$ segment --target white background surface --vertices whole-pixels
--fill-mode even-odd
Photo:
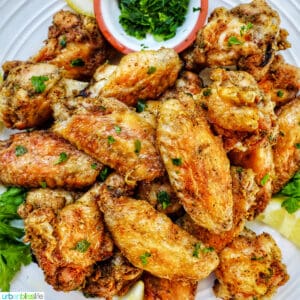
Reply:
[[[36,52],[42,45],[47,36],[48,27],[51,23],[53,14],[60,9],[67,7],[64,1],[60,0],[0,0],[0,61],[1,65],[4,61],[14,59],[25,60]],[[284,263],[286,264],[290,275],[290,280],[285,286],[280,288],[273,299],[280,300],[300,300],[300,250],[276,232],[270,228],[254,222],[250,227],[254,229],[258,233],[263,231],[270,232],[282,250]],[[300,43],[299,39],[300,35],[299,29],[300,25],[300,0],[269,0],[268,2],[279,11],[282,21],[282,27],[287,28],[290,34],[289,40],[292,44],[292,48],[284,52],[284,56],[288,62],[300,66]],[[56,292],[48,285],[44,281],[42,272],[34,263],[23,269],[16,277],[12,285],[12,291],[44,291],[46,300],[75,300],[86,299],[81,293],[77,292],[68,293]],[[211,300],[216,299],[213,294],[211,288],[213,281],[213,275],[211,277],[201,282],[198,288],[197,300]],[[245,1],[229,0],[209,0],[210,4],[209,11],[218,6],[222,6],[231,7]],[[0,137],[4,138],[3,133]]]

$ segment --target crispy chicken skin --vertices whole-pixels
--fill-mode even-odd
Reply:
[[[160,278],[154,276],[149,273],[145,272],[143,276],[144,286],[145,284],[144,296],[144,300],[194,300],[196,294],[197,282],[187,281],[179,281],[171,280]]]
[[[278,112],[278,116],[279,134],[276,143],[273,147],[273,152],[275,168],[275,178],[273,182],[273,193],[280,191],[282,187],[286,184],[296,171],[300,169],[300,150],[298,145],[300,144],[300,97],[297,98],[281,107],[281,108]]]
[[[172,280],[190,280],[195,281],[200,280],[206,277],[215,269],[218,264],[218,257],[214,251],[204,251],[205,246],[202,243],[175,224],[164,214],[157,211],[146,201],[142,200],[136,200],[127,196],[123,196],[123,191],[124,179],[113,173],[106,181],[102,187],[102,191],[98,201],[99,206],[104,215],[105,224],[110,232],[116,245],[124,256],[135,266],[147,271],[156,276]],[[197,250],[197,255],[193,255],[196,246]]]
[[[47,96],[52,87],[53,88],[61,77],[59,69],[54,65],[43,63],[34,64],[29,62],[21,62],[10,68],[6,67],[6,75],[0,90],[0,120],[2,120],[6,127],[11,128],[23,129],[32,127],[36,127],[41,125],[48,121],[52,114],[50,103],[51,99]],[[33,85],[37,81],[38,86]]]
[[[156,99],[169,87],[175,84],[179,72],[182,66],[182,63],[177,53],[172,49],[162,48],[158,50],[150,50],[132,53],[124,56],[112,74],[110,74],[100,90],[100,95],[104,97],[114,97],[130,106],[135,105],[139,99]]]
[[[10,185],[28,187],[39,187],[43,184],[50,188],[60,187],[77,189],[89,186],[95,182],[100,170],[101,164],[75,148],[66,141],[52,133],[44,131],[34,131],[32,132],[25,132],[12,135],[9,140],[0,142],[0,182],[5,185],[10,186]],[[95,163],[95,169],[90,166]]]
[[[96,68],[110,58],[114,57],[115,52],[109,45],[103,37],[98,28],[95,18],[89,17],[69,11],[60,10],[53,17],[53,24],[49,27],[48,38],[45,45],[32,59],[33,62],[48,62],[59,67],[62,71],[64,77],[69,78],[85,80],[91,78]]]
[[[263,93],[270,95],[271,99],[275,102],[277,106],[280,106],[295,98],[300,88],[300,68],[286,63],[281,55],[276,55],[274,60],[270,67],[269,71],[258,83],[259,87],[265,92]]]
[[[109,99],[97,97],[96,99],[79,97],[75,99],[69,99],[58,102],[54,105],[55,116],[57,119],[53,129],[57,133],[88,154],[126,177],[126,181],[133,184],[137,181],[145,180],[150,181],[163,174],[163,166],[157,149],[155,143],[155,131],[152,126],[135,112],[131,110],[123,103],[113,98]]]
[[[231,230],[217,234],[211,233],[206,229],[196,224],[187,214],[180,218],[177,222],[182,228],[206,244],[214,248],[218,253],[224,249],[227,244],[231,243],[233,239],[241,233],[244,228],[246,220],[251,216],[252,206],[255,205],[256,196],[259,190],[259,189],[255,181],[255,173],[250,169],[244,169],[240,167],[233,167],[231,169],[233,192],[233,226]]]
[[[84,285],[86,276],[92,275],[93,263],[106,259],[112,255],[113,245],[111,240],[106,232],[105,232],[101,214],[95,201],[99,194],[99,185],[97,184],[74,203],[68,205],[56,212],[49,207],[44,207],[35,209],[28,215],[24,221],[26,234],[25,241],[30,242],[34,254],[40,266],[44,272],[46,281],[50,284],[57,290],[68,291],[78,289]]]
[[[284,284],[289,278],[286,267],[281,261],[281,252],[272,237],[267,233],[263,233],[257,236],[251,231],[247,230],[238,237],[220,253],[220,263],[215,273],[217,278],[214,287],[215,295],[219,298],[226,300],[235,299],[239,300],[248,299],[269,299],[276,291],[278,287]]]
[[[237,65],[239,69],[247,71],[254,76],[258,81],[267,71],[274,58],[275,51],[287,48],[289,45],[286,40],[287,32],[280,29],[280,19],[278,13],[269,7],[265,0],[255,0],[250,3],[240,5],[230,10],[221,7],[214,10],[209,18],[207,25],[198,32],[195,44],[184,56],[187,68],[198,70],[205,67],[212,67]]]
[[[104,297],[107,299],[112,299],[112,297],[117,295],[121,296],[125,295],[134,283],[142,276],[143,270],[135,267],[117,250],[110,259],[97,263],[94,267],[92,275],[87,278],[86,283],[82,291],[86,295],[93,297]]]
[[[186,108],[179,100],[171,99],[166,101],[162,104],[158,120],[157,137],[157,143],[171,183],[186,211],[196,223],[215,233],[219,233],[230,229],[232,225],[232,211],[233,203],[229,161],[223,148],[221,141],[213,135],[205,118],[195,109]]]

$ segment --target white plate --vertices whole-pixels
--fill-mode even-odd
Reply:
[[[64,1],[60,0],[49,0],[45,1],[39,0],[0,0],[0,63],[14,59],[25,60],[36,52],[41,46],[47,35],[48,26],[51,24],[52,16],[57,10],[67,7]],[[291,243],[269,227],[254,222],[250,226],[258,233],[263,231],[270,232],[282,250],[284,263],[286,264],[290,275],[290,279],[284,287],[279,288],[278,292],[273,299],[281,300],[285,299],[294,300],[300,300],[300,250]],[[56,292],[48,285],[44,281],[42,271],[38,268],[36,264],[32,263],[31,265],[23,268],[21,272],[17,275],[11,286],[11,291],[43,291],[47,300],[81,300],[86,299],[81,293],[77,292],[66,293]],[[284,52],[285,59],[290,63],[300,66],[300,42],[295,40],[300,36],[299,28],[300,26],[300,7],[299,0],[289,0],[285,1],[277,0],[269,0],[270,4],[279,11],[282,21],[282,27],[286,28],[290,34],[289,40],[292,44],[292,49],[289,49]],[[198,289],[197,300],[209,300],[216,299],[213,294],[211,288],[213,281],[213,276],[201,282]],[[210,2],[210,6],[209,11],[218,6],[232,7],[242,2],[248,2],[250,1],[226,0],[215,0]],[[3,132],[0,138],[4,138]]]

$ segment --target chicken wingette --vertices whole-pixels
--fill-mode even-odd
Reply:
[[[164,102],[161,106],[158,120],[157,137],[158,146],[172,185],[186,211],[196,223],[204,227],[213,232],[218,233],[229,230],[232,225],[232,218],[233,206],[232,191],[230,171],[230,165],[221,141],[213,134],[204,116],[195,108],[194,110],[188,109],[178,100],[171,99]]]
[[[30,242],[32,250],[40,266],[44,272],[46,281],[50,284],[57,290],[68,291],[81,288],[84,284],[87,276],[91,275],[93,270],[93,264],[108,258],[112,255],[113,248],[113,244],[109,236],[106,232],[104,226],[101,213],[98,208],[96,201],[99,195],[99,191],[100,186],[97,184],[75,202],[66,206],[59,211],[55,211],[49,207],[41,207],[34,210],[27,215],[24,221],[25,227],[25,241]]]
[[[125,176],[127,181],[133,184],[137,181],[145,180],[150,181],[163,174],[163,167],[155,142],[155,131],[152,126],[135,112],[129,109],[124,103],[112,98],[85,98],[80,97],[73,99],[73,98],[58,100],[54,106],[54,110],[56,122],[53,128],[54,132],[61,136],[94,158]]]
[[[208,248],[198,240],[189,234],[170,220],[166,215],[155,210],[147,201],[134,199],[127,196],[123,196],[124,182],[123,178],[113,173],[104,183],[98,201],[99,206],[104,215],[105,223],[116,245],[124,256],[135,266],[149,272],[155,276],[172,280],[187,280],[198,281],[208,276],[218,266],[218,256],[212,248]]]
[[[78,189],[92,185],[96,180],[101,168],[101,164],[82,152],[78,150],[63,139],[53,133],[44,131],[34,131],[30,132],[25,132],[12,135],[9,140],[0,142],[0,182],[5,185],[9,186],[36,187],[48,187],[53,188],[60,187]]]
[[[23,129],[40,126],[49,120],[52,114],[52,110],[50,104],[51,100],[48,96],[49,92],[61,78],[60,70],[54,65],[43,63],[18,62],[14,63],[10,62],[11,67],[6,67],[5,77],[0,90],[0,120],[4,123],[6,127],[11,128]]]

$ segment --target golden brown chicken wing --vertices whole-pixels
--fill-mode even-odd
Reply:
[[[154,276],[149,273],[145,272],[143,279],[145,287],[144,296],[144,300],[193,300],[195,299],[197,284],[196,282],[188,281],[179,281],[171,280],[160,278]]]
[[[55,85],[61,77],[59,69],[54,65],[43,63],[39,63],[35,64],[27,62],[20,62],[7,71],[5,79],[2,84],[0,92],[0,120],[9,128],[14,128],[21,129],[39,126],[48,121],[52,114],[50,103],[49,92]]]
[[[99,98],[79,98],[74,99],[72,98],[58,102],[54,106],[55,117],[58,119],[53,129],[57,133],[85,152],[106,165],[107,165],[126,177],[127,182],[135,183],[137,181],[145,180],[150,181],[163,174],[163,166],[155,144],[155,132],[151,125],[147,122],[135,112],[131,110],[123,103],[115,99]]]
[[[52,133],[44,131],[34,131],[32,132],[25,132],[12,135],[9,140],[0,142],[0,182],[5,185],[9,185],[29,187],[35,187],[46,186],[52,188],[58,187],[73,188],[77,189],[89,186],[95,182],[101,168],[101,164],[75,148],[66,141]]]
[[[101,194],[98,201],[99,206],[104,215],[105,223],[112,236],[115,243],[125,257],[135,266],[147,271],[156,276],[172,280],[189,280],[196,281],[205,278],[215,269],[218,264],[218,257],[213,249],[205,247],[201,242],[173,223],[166,215],[155,210],[147,201],[134,199],[123,195],[124,179],[113,173],[106,181],[103,185]]]
[[[143,270],[137,268],[130,264],[126,258],[118,251],[116,251],[113,256],[109,259],[98,263],[94,265],[94,269],[92,275],[88,277],[85,285],[82,291],[86,295],[90,297],[105,297],[107,300],[116,295],[121,296],[125,295],[134,283],[139,279],[143,272]]]
[[[233,203],[229,161],[223,148],[221,141],[213,135],[205,118],[198,113],[196,109],[193,110],[187,109],[179,100],[171,99],[164,102],[161,107],[158,121],[157,136],[157,140],[161,155],[168,173],[171,183],[186,211],[196,223],[215,233],[219,233],[230,229],[232,225],[232,211]]]
[[[96,68],[107,60],[115,56],[115,52],[109,45],[103,37],[98,28],[95,18],[89,17],[69,11],[60,10],[53,17],[53,24],[49,27],[48,38],[46,44],[32,59],[33,62],[48,62],[59,67],[62,71],[64,77],[69,78],[86,80],[91,78]]]
[[[74,203],[68,205],[57,212],[48,207],[37,208],[30,213],[24,221],[26,234],[25,240],[31,243],[31,247],[36,258],[40,266],[44,272],[46,281],[50,284],[57,290],[69,291],[80,288],[84,285],[86,276],[92,275],[93,263],[106,259],[112,255],[113,245],[111,240],[105,231],[102,220],[102,216],[95,201],[99,194],[99,184],[95,186]]]
[[[214,287],[214,291],[217,297],[225,300],[234,299],[269,299],[276,291],[278,287],[284,285],[289,278],[286,267],[281,261],[281,252],[272,237],[266,233],[256,236],[254,232],[248,230],[244,232],[220,253],[220,264],[215,272],[217,279]]]
[[[157,99],[166,89],[174,84],[182,65],[178,55],[173,49],[163,48],[159,50],[150,50],[132,53],[129,54],[123,57],[118,65],[106,80],[99,92],[100,95],[104,97],[114,97],[130,106],[135,105],[139,99]]]
[[[276,50],[288,48],[290,46],[286,40],[287,32],[280,29],[280,19],[278,13],[269,6],[265,0],[255,0],[249,3],[240,5],[230,10],[221,7],[214,10],[209,18],[207,25],[202,28],[198,33],[196,41],[194,45],[184,56],[187,64],[187,68],[194,69],[199,69],[207,66],[212,67],[236,65],[241,69],[251,73],[257,81],[267,72],[270,64],[272,63]]]
[[[281,189],[296,172],[296,171],[300,169],[300,110],[300,97],[297,98],[283,106],[281,108],[278,113],[278,117],[279,133],[276,143],[273,148],[274,161],[275,167],[275,178],[273,182],[273,194],[281,190]]]

